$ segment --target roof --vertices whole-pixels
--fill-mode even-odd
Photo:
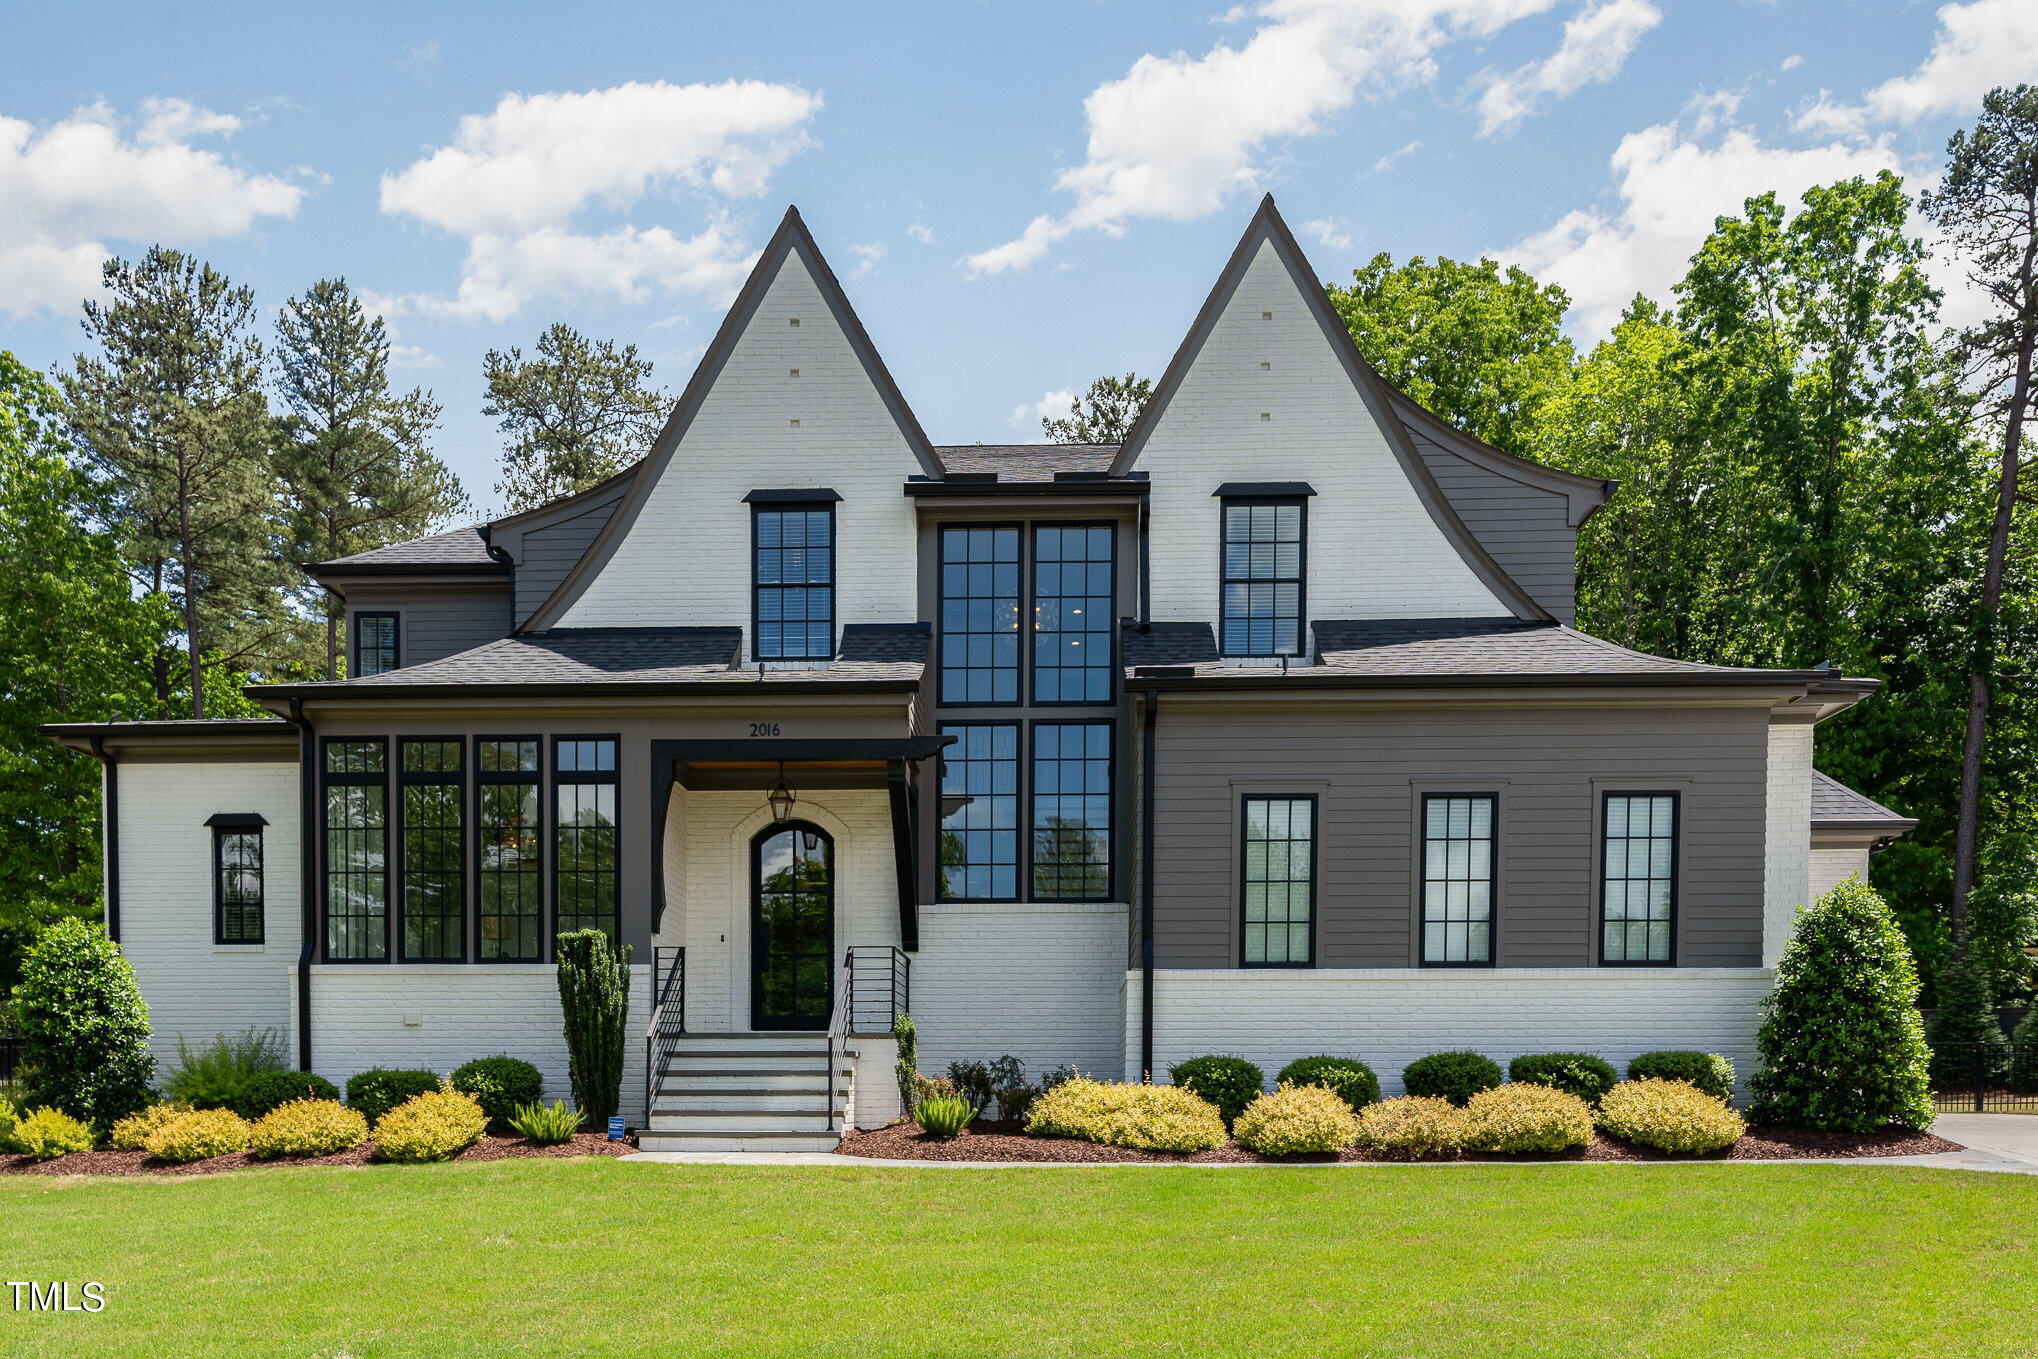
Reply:
[[[1108,472],[1119,448],[1117,444],[1044,444],[994,445],[940,445],[934,449],[947,473],[971,475],[995,474],[1001,482],[1052,482],[1056,473],[1069,472],[1102,474]]]
[[[1813,826],[1831,829],[1881,829],[1900,834],[1917,826],[1916,819],[1901,816],[1857,791],[1821,772],[1814,771],[1812,778],[1810,819]]]
[[[355,574],[404,573],[421,570],[468,570],[507,571],[510,565],[491,555],[481,525],[473,525],[371,550],[330,561],[311,564],[304,569],[313,574]]]

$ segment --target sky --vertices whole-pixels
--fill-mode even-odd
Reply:
[[[85,343],[78,322],[105,258],[164,244],[195,252],[255,292],[268,329],[281,303],[322,277],[343,276],[387,318],[399,384],[430,387],[445,409],[435,446],[488,512],[502,437],[483,413],[485,353],[533,343],[554,320],[640,349],[660,386],[678,393],[787,204],[797,204],[921,423],[936,443],[1024,442],[1098,374],[1163,369],[1262,193],[1271,191],[1325,281],[1338,282],[1375,254],[1503,258],[1568,289],[1577,339],[1601,337],[1636,291],[1665,298],[1715,217],[1765,189],[1783,193],[1887,167],[1927,185],[1990,85],[2038,80],[2038,1],[1764,0],[1268,0],[1231,7],[1096,0],[912,5],[778,4],[105,5],[11,6],[0,63],[0,347],[47,371]],[[1948,265],[1949,313],[1967,305]]]

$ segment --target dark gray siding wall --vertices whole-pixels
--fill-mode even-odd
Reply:
[[[441,659],[505,637],[511,632],[511,594],[507,580],[500,585],[472,584],[432,587],[424,586],[373,588],[358,585],[348,590],[348,656],[353,654],[353,620],[358,613],[397,612],[400,616],[400,661],[403,667]]]
[[[1567,524],[1568,498],[1563,494],[1537,489],[1473,463],[1410,428],[1410,439],[1454,510],[1487,552],[1527,593],[1563,623],[1573,621],[1575,595],[1575,530]]]
[[[1366,709],[1282,713],[1260,706],[1189,708],[1163,699],[1159,712],[1155,859],[1157,964],[1166,968],[1236,966],[1240,912],[1238,803],[1244,793],[1317,793],[1319,800],[1317,963],[1324,967],[1409,967],[1419,963],[1415,816],[1421,792],[1497,792],[1501,798],[1496,963],[1501,966],[1577,967],[1597,965],[1598,815],[1601,792],[1677,790],[1682,802],[1676,962],[1688,966],[1759,966],[1761,953],[1767,741],[1767,712],[1747,709]]]
[[[607,523],[629,486],[626,482],[571,517],[523,532],[515,577],[515,616],[520,627],[553,592]]]

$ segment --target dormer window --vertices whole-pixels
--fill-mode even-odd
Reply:
[[[1280,485],[1263,488],[1221,488],[1223,533],[1221,549],[1221,650],[1226,657],[1281,657],[1301,654],[1306,571],[1306,487]]]
[[[353,677],[365,677],[385,673],[399,668],[399,616],[395,613],[360,613],[355,615],[355,645]]]
[[[834,501],[839,498],[832,492],[752,492],[754,559],[753,655],[759,661],[827,661],[833,653],[834,597]]]

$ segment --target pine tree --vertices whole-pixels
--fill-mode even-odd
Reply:
[[[489,394],[482,413],[499,418],[501,431],[508,436],[501,479],[494,487],[514,512],[597,485],[646,453],[665,418],[671,399],[650,384],[653,364],[639,358],[634,344],[618,351],[612,341],[592,341],[566,324],[556,323],[539,338],[536,355],[527,361],[520,350],[489,351],[484,362]]]
[[[1107,375],[1094,380],[1084,395],[1073,398],[1069,416],[1042,418],[1043,431],[1049,440],[1057,443],[1114,444],[1124,442],[1152,394],[1152,382],[1128,372],[1121,378]]]
[[[1978,1077],[1988,1084],[2002,1075],[2009,1054],[1984,969],[1971,953],[1956,956],[1937,980],[1938,1001],[1926,1038],[1932,1050],[1931,1071],[1933,1083],[1940,1088],[1962,1090],[1971,1088]]]

